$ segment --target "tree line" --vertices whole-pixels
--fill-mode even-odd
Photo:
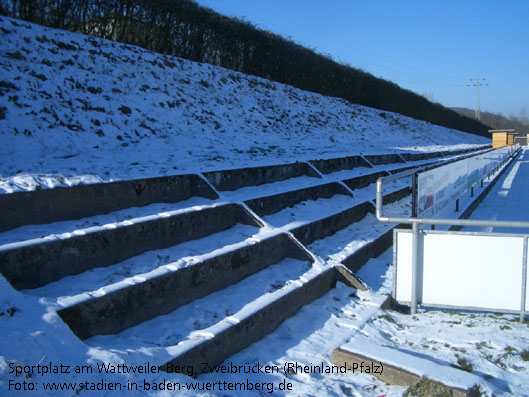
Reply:
[[[476,120],[466,117],[386,80],[377,78],[361,70],[342,64],[273,33],[257,29],[248,22],[223,16],[190,0],[149,0],[0,0],[0,13],[5,15],[48,26],[92,35],[124,43],[136,45],[157,52],[215,65],[287,84],[301,89],[339,98],[361,105],[394,112],[443,126],[488,137],[488,127]]]

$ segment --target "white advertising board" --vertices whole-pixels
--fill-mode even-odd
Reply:
[[[506,147],[439,167],[418,174],[417,185],[417,196],[416,205],[417,215],[424,218],[428,217],[432,217],[437,214],[442,213],[445,209],[454,205],[455,200],[463,196],[470,188],[478,183],[483,179],[491,172],[493,168],[510,155],[512,148]]]
[[[524,240],[529,236],[509,234],[476,233],[429,231],[421,231],[419,239],[418,276],[418,286],[417,290],[418,302],[426,306],[438,306],[499,311],[520,311],[522,299],[523,262],[528,257],[524,255]],[[411,268],[412,258],[411,247],[412,233],[408,230],[397,230],[395,235],[396,253],[395,261],[396,271],[394,289],[394,298],[401,303],[411,302]],[[526,287],[526,297],[525,310],[529,310],[529,292]],[[525,281],[529,283],[529,275]]]

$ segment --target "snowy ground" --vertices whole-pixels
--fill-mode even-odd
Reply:
[[[374,342],[449,365],[457,365],[471,370],[481,378],[481,390],[486,395],[528,395],[526,388],[529,378],[528,324],[519,324],[517,316],[431,311],[421,311],[415,316],[380,310],[379,306],[390,291],[392,279],[391,249],[378,258],[372,260],[358,273],[373,289],[367,292],[355,291],[341,284],[285,322],[274,332],[243,351],[229,358],[224,364],[282,366],[290,362],[305,365],[332,365],[330,358],[333,349],[360,335]],[[45,312],[47,306],[32,296],[16,293],[2,280],[2,315],[0,321],[4,335],[11,336],[0,341],[0,377],[3,390],[7,389],[9,380],[35,382],[42,392],[43,382],[101,382],[102,376],[97,373],[97,364],[113,362],[126,364],[152,362],[154,351],[163,354],[165,344],[173,344],[177,337],[195,329],[195,324],[188,324],[186,311],[200,311],[202,321],[208,321],[217,309],[225,307],[221,296],[208,297],[212,302],[197,302],[186,306],[171,314],[169,318],[164,316],[121,333],[118,338],[107,337],[95,337],[88,340],[86,345],[78,341],[54,314]],[[204,374],[195,381],[203,387],[209,382],[261,382],[274,385],[274,395],[400,396],[406,388],[387,385],[366,374],[290,374],[282,372],[275,374]],[[9,375],[10,365],[42,364],[91,365],[95,374],[48,374],[29,377]],[[144,383],[179,382],[181,386],[192,383],[192,379],[182,375],[162,374],[141,375],[121,374],[105,374],[104,379],[108,382],[118,382],[124,385],[131,382]],[[291,384],[291,392],[285,393],[276,390],[283,381]],[[293,262],[289,271],[294,272],[304,264]],[[197,392],[181,390],[179,395],[196,396]],[[6,395],[37,395],[30,392],[15,392]],[[60,393],[54,392],[41,395],[72,395],[66,392]],[[145,393],[162,396],[173,394],[166,392]],[[243,395],[264,395],[269,393],[254,392]],[[226,395],[222,391],[205,395]],[[117,395],[114,391],[97,395]],[[278,271],[281,267],[275,266],[268,271]]]
[[[502,176],[495,185],[487,197],[473,213],[470,219],[482,219],[508,221],[522,221],[529,222],[529,208],[527,199],[529,195],[529,150],[523,147],[521,152],[513,164]],[[485,232],[520,233],[525,234],[529,234],[529,229],[501,228],[468,228],[462,229],[466,231],[477,230]]]
[[[79,183],[193,172],[404,150],[423,151],[451,150],[490,142],[483,138],[435,126],[395,114],[374,110],[219,68],[155,54],[148,51],[1,17],[0,90],[0,189],[3,193]],[[4,395],[88,395],[84,392],[44,391],[44,382],[115,382],[125,387],[132,382],[151,385],[192,384],[193,380],[183,375],[98,373],[102,363],[127,364],[157,363],[168,357],[172,347],[183,339],[199,337],[197,330],[206,332],[215,318],[231,317],[261,293],[277,294],[281,285],[292,286],[296,280],[339,261],[388,229],[371,215],[337,233],[307,247],[317,256],[315,265],[289,258],[252,276],[233,289],[211,295],[114,336],[95,336],[84,343],[75,337],[55,313],[56,308],[89,293],[105,293],[104,286],[125,283],[168,265],[176,268],[195,258],[253,239],[335,213],[374,197],[373,185],[352,193],[300,204],[266,217],[265,228],[238,225],[213,237],[134,257],[120,264],[63,279],[36,290],[17,292],[0,276],[0,389]],[[451,364],[471,364],[484,393],[523,395],[529,379],[527,346],[529,342],[527,324],[518,324],[513,316],[424,312],[412,317],[379,309],[392,287],[391,249],[367,263],[358,273],[372,289],[363,293],[341,284],[284,322],[272,333],[227,360],[224,364],[282,366],[286,363],[329,366],[332,350],[359,334],[388,345]],[[389,386],[366,374],[298,374],[281,372],[272,374],[254,373],[202,374],[193,385],[204,388],[208,382],[262,382],[262,390],[245,394],[267,396],[271,384],[274,395],[400,396],[406,388]],[[313,185],[312,177],[223,193],[215,204],[196,198],[172,205],[159,204],[76,221],[20,228],[0,235],[0,247],[36,238],[58,238],[125,221],[133,222],[144,216],[164,216],[168,213],[251,198]],[[36,366],[15,376],[15,366],[38,365],[53,370],[69,364],[70,373],[39,374]],[[388,214],[410,211],[409,197],[387,207]],[[35,384],[38,392],[9,390],[10,382]],[[325,176],[330,181],[356,176],[366,172],[360,169]],[[176,395],[171,391],[148,391],[143,394],[162,396]],[[94,373],[74,373],[76,364]],[[196,391],[180,389],[179,395],[197,395]],[[244,394],[217,391],[202,395]],[[120,395],[108,390],[91,395]],[[291,391],[278,390],[279,386],[289,384]]]
[[[0,192],[7,192],[93,182],[176,174],[363,154],[409,151],[434,151],[467,147],[471,145],[489,143],[487,139],[437,126],[392,113],[372,109],[224,69],[157,54],[139,48],[63,31],[50,29],[0,16],[1,51],[0,56]]]

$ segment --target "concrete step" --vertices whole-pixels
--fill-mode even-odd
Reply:
[[[356,276],[340,266],[332,266],[320,269],[314,268],[296,279],[292,279],[284,288],[258,298],[238,312],[212,325],[193,334],[186,340],[182,340],[176,345],[166,349],[174,358],[170,359],[162,368],[170,372],[176,368],[199,368],[204,361],[213,367],[219,365],[230,356],[240,351],[252,343],[257,341],[272,331],[285,320],[293,316],[302,307],[311,303],[336,286],[337,280],[357,289],[365,289],[365,285]],[[371,244],[379,249],[386,250],[391,243],[384,235],[374,239]]]
[[[260,216],[270,215],[288,207],[292,207],[294,205],[303,201],[312,200],[316,200],[319,198],[329,198],[335,195],[339,195],[352,196],[345,186],[336,182],[332,182],[330,183],[324,184],[296,190],[293,190],[269,196],[248,200],[244,202],[250,209]]]
[[[341,212],[307,224],[297,227],[291,230],[293,234],[302,244],[306,245],[333,234],[351,224],[363,218],[366,214],[370,212],[374,213],[375,209],[374,205],[370,202],[364,202],[360,204]]]
[[[401,153],[400,156],[402,156],[406,162],[411,162],[423,160],[429,160],[431,157],[429,153],[426,153],[420,152],[418,153]]]
[[[328,174],[344,170],[350,170],[354,168],[361,167],[372,168],[372,165],[367,162],[362,156],[350,156],[347,157],[328,159],[313,160],[309,162],[319,171],[323,174]]]
[[[247,168],[206,172],[202,174],[209,182],[213,186],[219,191],[231,191],[239,189],[243,187],[254,186],[281,181],[292,178],[303,176],[307,176],[317,178],[322,178],[308,163],[301,162],[291,164],[279,165]]]
[[[290,281],[285,287],[268,294],[263,295],[237,312],[174,346],[168,349],[173,358],[169,360],[162,368],[170,372],[173,367],[186,367],[201,368],[202,363],[207,363],[213,367],[219,365],[227,358],[259,340],[271,332],[284,321],[292,316],[302,307],[320,297],[334,287],[337,280],[342,275],[332,266],[314,275],[306,274],[299,278]]]
[[[167,267],[153,275],[138,277],[136,283],[116,289],[110,287],[108,291],[103,291],[95,297],[84,294],[81,301],[58,311],[59,315],[82,340],[97,334],[113,334],[157,316],[169,313],[176,308],[189,302],[222,289],[270,265],[288,257],[311,263],[313,259],[309,253],[286,234],[279,234],[251,244],[247,244],[222,254],[204,259],[185,267],[174,270]]]
[[[66,238],[56,238],[32,240],[26,242],[4,245],[0,253],[0,271],[13,287],[20,289],[29,289],[39,287],[68,275],[77,274],[96,267],[108,266],[149,250],[165,248],[227,229],[238,223],[260,227],[261,223],[240,205],[233,204],[202,208],[198,210],[185,211],[169,216],[161,216],[141,218],[137,221],[127,220],[110,228],[96,227]]]
[[[59,187],[51,189],[7,194],[0,194],[0,207],[3,211],[0,221],[0,232],[28,224],[44,224],[59,221],[83,218],[99,214],[103,214],[130,207],[139,207],[155,203],[172,203],[185,200],[195,196],[208,198],[213,200],[218,198],[217,194],[200,176],[191,174],[105,183],[101,183],[68,187]]]
[[[360,189],[368,186],[373,183],[380,177],[388,176],[390,174],[386,171],[381,171],[369,174],[360,176],[342,181],[352,190]]]
[[[405,163],[405,160],[398,154],[384,154],[380,155],[365,155],[363,156],[370,164],[375,165],[381,165],[399,163]]]
[[[383,203],[384,205],[394,203],[392,202],[398,201],[407,196],[411,195],[412,191],[412,188],[408,186],[403,188],[384,195],[383,198]]]

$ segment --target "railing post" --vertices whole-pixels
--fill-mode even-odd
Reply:
[[[411,315],[416,314],[417,310],[418,299],[417,295],[418,285],[418,268],[419,246],[419,225],[417,222],[413,222],[412,227],[412,280],[411,303],[410,311]]]
[[[525,311],[526,302],[527,280],[527,273],[528,259],[527,255],[528,247],[528,237],[525,237],[523,244],[523,252],[522,275],[522,291],[520,317],[520,323],[521,321],[523,324]]]
[[[418,193],[418,173],[414,173],[412,176],[412,207],[411,211],[412,217],[418,217],[418,205],[417,201]]]

